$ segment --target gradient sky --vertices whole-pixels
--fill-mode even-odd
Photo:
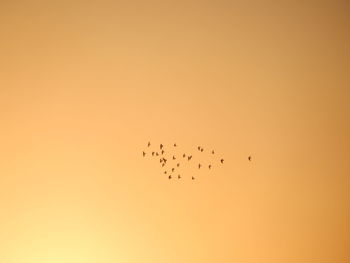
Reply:
[[[96,1],[69,0],[63,1],[12,1],[2,0],[0,7],[0,263],[87,263],[91,262],[210,263],[346,263],[350,262],[350,5],[347,0],[311,1]],[[167,180],[158,168],[158,164],[143,158],[141,153],[149,139],[156,143],[176,143],[187,149],[201,145],[214,149],[227,160],[225,165],[211,174],[204,174],[194,182],[190,180]],[[251,153],[254,162],[246,161]]]

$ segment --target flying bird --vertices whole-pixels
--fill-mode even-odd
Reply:
[[[186,156],[186,154],[183,154],[183,158],[187,157]]]
[[[180,177],[182,176],[178,175],[178,179],[182,178]]]
[[[160,149],[164,148],[163,147],[162,143],[161,145],[160,143]]]
[[[194,180],[196,178],[192,176],[192,180]]]
[[[177,145],[178,144],[174,143],[174,147],[177,147]]]
[[[154,156],[155,152],[152,152],[152,156]]]
[[[157,157],[159,155],[157,151],[156,154]]]
[[[222,164],[224,163],[224,159],[222,159],[220,160]]]
[[[148,148],[151,144],[150,141],[149,143],[148,141]]]
[[[192,156],[193,155],[189,156],[188,157],[188,161],[191,160]]]
[[[177,167],[181,166],[180,165],[180,163],[177,163]]]
[[[143,150],[143,156],[144,158],[146,154]]]
[[[199,170],[201,168],[201,164],[199,164],[198,167]]]
[[[162,156],[164,154],[164,150],[162,150],[161,152]]]
[[[164,161],[162,164],[162,167],[166,166],[165,165]]]
[[[200,151],[203,152],[203,150],[205,149],[201,148]]]
[[[209,165],[208,168],[211,169],[211,165]]]
[[[160,163],[164,162],[162,161],[164,160],[160,159]]]
[[[174,160],[177,158],[174,156],[171,158]]]
[[[172,172],[174,172],[175,168],[172,168]]]
[[[170,175],[169,174],[168,179],[171,179],[173,177]]]
[[[251,161],[251,156],[250,157],[249,155],[248,160]]]
[[[212,150],[212,154],[214,154],[214,150]]]
[[[197,148],[200,152],[201,147],[199,146]]]
[[[164,171],[164,174],[167,174],[167,171]]]

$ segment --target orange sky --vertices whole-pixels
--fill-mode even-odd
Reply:
[[[350,95],[350,6],[347,0],[311,1],[80,1],[5,1],[0,4],[0,263],[68,263],[111,262],[190,263],[196,262],[245,263],[350,263]],[[201,145],[214,149],[226,159],[225,165],[192,181],[187,177],[182,180],[167,180],[156,163],[141,157],[148,140],[166,144],[175,142],[187,149]],[[253,162],[246,161],[249,154],[253,155]]]

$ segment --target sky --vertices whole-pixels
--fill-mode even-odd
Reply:
[[[350,263],[350,4],[347,0],[265,1],[252,0],[212,1],[110,1],[106,0],[34,1],[1,0],[0,8],[0,263],[32,263],[147,262],[296,263]],[[141,157],[148,141],[155,145],[162,143],[167,146],[176,142],[180,151],[194,152],[197,146],[215,150],[217,156],[225,159],[224,165],[214,165],[211,172],[191,170],[180,180],[168,180],[159,167],[159,161]],[[197,180],[189,180],[193,173]]]

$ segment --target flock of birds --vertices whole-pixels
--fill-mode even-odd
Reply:
[[[181,163],[180,160],[182,156],[182,160],[187,160],[189,163],[192,159],[193,155],[189,155],[185,153],[181,154],[178,157],[174,154],[169,154],[170,149],[165,152],[165,148],[163,144],[159,144],[159,149],[155,150],[151,150],[147,152],[143,151],[142,153],[143,157],[149,156],[158,159],[162,169],[164,169],[163,173],[168,176],[169,180],[173,178],[177,175],[177,179],[181,179],[182,177],[180,173],[176,173],[179,169]],[[198,145],[197,150],[201,154],[205,149]],[[204,168],[204,165],[202,163],[198,163],[198,169]],[[220,157],[219,161],[220,165],[224,164],[224,159]],[[212,163],[207,164],[207,169],[212,170]],[[149,141],[146,148],[150,149],[151,143]],[[215,150],[210,150],[211,155],[215,155]],[[179,146],[175,143],[172,145],[173,149]],[[173,166],[168,162],[168,158],[172,162]],[[190,179],[194,180],[196,179],[193,175]],[[251,156],[248,156],[248,160],[251,161]]]

